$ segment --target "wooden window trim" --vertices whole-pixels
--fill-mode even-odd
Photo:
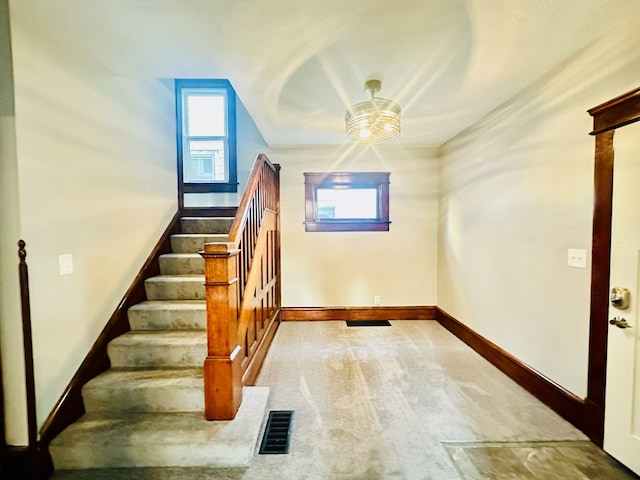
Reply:
[[[389,215],[389,183],[390,172],[343,172],[339,173],[310,172],[304,173],[305,179],[305,232],[336,232],[359,231],[389,231],[390,226]],[[317,192],[318,188],[331,188],[337,186],[348,188],[372,188],[377,190],[377,219],[318,219]]]

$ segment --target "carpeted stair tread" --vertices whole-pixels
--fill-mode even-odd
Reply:
[[[203,300],[151,300],[142,302],[131,307],[128,311],[128,318],[132,330],[202,330],[206,329],[206,302]]]
[[[160,275],[145,280],[145,291],[149,300],[194,300],[205,299],[205,289],[204,285],[205,279],[205,275]]]
[[[186,368],[184,369],[158,369],[124,370],[110,369],[91,380],[83,387],[82,392],[85,408],[88,413],[105,412],[168,412],[187,411],[202,412],[204,408],[203,383],[203,373],[202,368]]]
[[[165,331],[133,331],[127,332],[117,337],[110,342],[109,345],[138,345],[142,344],[153,345],[189,345],[206,343],[206,332],[195,330],[194,331],[188,330],[181,331],[175,330],[167,330]]]
[[[112,368],[172,368],[195,367],[201,366],[207,353],[207,339],[206,332],[200,331],[173,331],[131,331],[115,338],[109,343],[107,348]]]
[[[196,253],[173,253],[169,254],[164,254],[159,257],[159,262],[160,270],[162,275],[204,275],[204,260],[200,254]]]
[[[175,234],[171,236],[171,245],[174,253],[197,253],[203,250],[205,243],[220,242],[228,242],[228,235],[224,234]]]
[[[265,413],[269,389],[265,387],[245,387],[243,391],[243,401],[235,419],[231,421],[205,421],[202,412],[158,413],[107,415],[86,413],[81,419],[70,426],[51,442],[49,449],[56,469],[109,468],[171,466],[243,467],[248,465],[253,455]]]

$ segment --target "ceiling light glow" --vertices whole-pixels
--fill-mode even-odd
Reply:
[[[374,96],[381,88],[381,80],[368,80],[364,86],[365,91],[370,91],[370,100],[353,105],[347,109],[345,116],[346,131],[348,139],[354,142],[368,144],[376,144],[385,143],[398,137],[400,133],[400,105],[390,100]]]

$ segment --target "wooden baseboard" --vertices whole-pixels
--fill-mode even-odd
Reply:
[[[43,480],[49,477],[53,472],[53,465],[51,457],[46,447],[28,447],[5,447],[2,453],[2,479],[11,480],[21,480],[25,479],[34,480]]]
[[[145,300],[146,296],[144,285],[146,279],[160,274],[158,257],[162,254],[171,252],[170,238],[172,234],[181,233],[180,219],[182,215],[179,211],[174,216],[137,275],[82,363],[45,422],[41,430],[41,443],[45,446],[66,427],[78,419],[85,411],[84,405],[81,394],[82,387],[91,379],[108,369],[111,364],[107,354],[107,345],[114,338],[130,330],[126,312],[130,307]]]
[[[512,355],[460,322],[438,307],[437,312],[437,319],[439,323],[513,380],[532,394],[577,428],[589,435],[586,430],[585,413],[585,402],[581,399],[527,365]]]
[[[436,306],[430,306],[345,306],[343,307],[286,307],[282,309],[281,321],[335,321],[358,320],[436,320]]]

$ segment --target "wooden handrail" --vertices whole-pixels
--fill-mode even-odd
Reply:
[[[205,279],[207,310],[207,355],[204,365],[205,417],[210,420],[228,420],[234,418],[242,400],[242,387],[253,383],[278,325],[280,313],[279,195],[279,166],[272,164],[266,156],[262,154],[257,157],[226,242],[207,243],[201,255],[205,258]]]
[[[247,182],[245,192],[238,207],[237,212],[229,232],[229,242],[236,243],[240,239],[239,235],[243,225],[246,223],[248,213],[248,205],[253,197],[253,193],[249,194],[249,192],[255,192],[259,185],[263,174],[262,168],[267,168],[271,170],[275,176],[279,176],[280,167],[271,163],[267,156],[263,154],[259,154],[256,159],[252,172]]]

